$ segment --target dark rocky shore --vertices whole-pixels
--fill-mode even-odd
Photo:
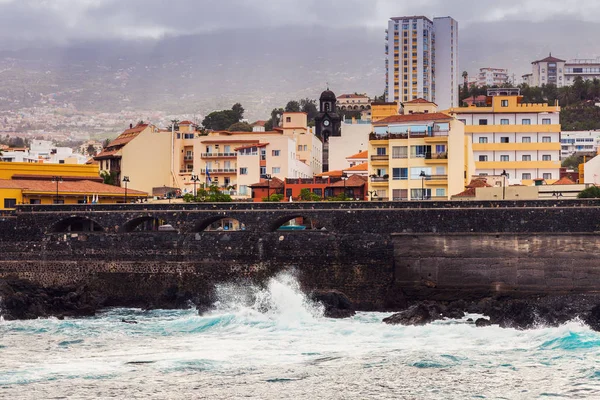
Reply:
[[[516,299],[506,296],[487,297],[475,300],[460,300],[451,302],[435,301],[426,301],[412,302],[408,299],[403,300],[404,305],[396,308],[398,312],[383,320],[386,324],[415,325],[423,325],[442,319],[463,319],[467,313],[484,315],[485,317],[472,322],[478,326],[498,325],[503,328],[530,329],[542,326],[558,326],[578,317],[596,331],[600,331],[600,294],[565,294],[563,295],[534,296]],[[198,298],[187,292],[180,292],[177,287],[170,288],[163,293],[157,294],[156,300],[151,303],[142,303],[133,298],[125,304],[114,304],[100,293],[87,286],[42,287],[24,279],[0,279],[0,313],[6,320],[52,317],[86,317],[94,315],[103,308],[115,306],[151,309],[182,309],[194,304],[201,313],[210,309],[212,302],[208,299]],[[325,316],[331,318],[346,318],[355,315],[355,306],[345,294],[336,290],[318,290],[310,293],[308,297],[313,301],[323,304]],[[373,311],[391,311],[389,310],[369,310]]]

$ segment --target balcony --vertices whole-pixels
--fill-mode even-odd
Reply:
[[[382,176],[384,177],[378,176],[372,176],[370,179],[371,185],[374,186],[387,186],[389,183],[389,177],[387,176]]]
[[[375,162],[380,161],[389,161],[389,155],[372,155],[371,157],[371,161]]]
[[[209,174],[237,174],[237,169],[233,168],[224,168],[220,169],[214,168],[210,168],[212,169],[201,169],[201,174],[206,174],[207,170]]]
[[[237,153],[230,153],[232,152],[224,153],[214,153],[210,152],[212,153],[203,153],[201,154],[201,158],[205,159],[218,158],[233,158],[237,157]]]
[[[425,163],[428,164],[447,164],[448,162],[448,153],[446,152],[443,152],[439,153],[426,153],[424,159],[425,157]]]
[[[418,132],[396,133],[377,134],[373,132],[369,134],[369,140],[386,140],[401,139],[420,138],[424,138],[426,142],[443,142],[448,140],[449,131],[429,131],[427,132]]]
[[[425,184],[430,185],[443,185],[447,184],[448,179],[448,175],[430,175],[425,178]]]
[[[184,161],[193,161],[193,155],[185,155],[184,157]]]

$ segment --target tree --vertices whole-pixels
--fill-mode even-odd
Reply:
[[[211,185],[207,189],[203,183],[198,190],[195,196],[189,193],[183,196],[183,200],[186,202],[231,202],[232,200],[231,196],[222,192],[217,185]]]
[[[301,111],[306,113],[307,115],[307,119],[309,123],[314,122],[315,117],[318,115],[318,109],[316,103],[316,101],[312,99],[305,98],[300,100],[300,107]]]
[[[263,197],[262,200],[264,202],[280,202],[283,200],[284,196],[283,194],[273,193],[275,194],[271,194],[270,197]]]
[[[94,156],[96,154],[96,150],[94,146],[95,145],[89,144],[86,150],[86,153],[90,156]]]
[[[285,112],[300,112],[301,110],[301,106],[299,102],[294,100],[290,100],[285,107]]]
[[[563,167],[577,170],[579,166],[579,164],[583,163],[583,157],[574,155],[571,155],[563,160],[561,166]]]
[[[590,186],[579,193],[577,197],[580,198],[600,198],[600,187],[594,186]]]
[[[249,123],[245,122],[237,122],[230,126],[227,130],[231,132],[252,132],[252,127]]]
[[[235,103],[232,107],[232,109],[231,109],[234,113],[235,119],[236,117],[238,122],[239,121],[244,118],[243,117],[245,111],[241,104],[239,103]]]
[[[321,197],[318,195],[312,192],[307,188],[301,189],[299,199],[299,200],[306,201],[320,201]]]
[[[117,176],[116,172],[101,171],[99,176],[103,179],[103,183],[105,184],[118,186],[117,181]]]
[[[107,148],[109,145],[111,141],[109,138],[106,138],[103,142],[103,148]]]

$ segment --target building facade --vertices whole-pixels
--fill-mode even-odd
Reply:
[[[592,59],[572,59],[567,61],[553,57],[550,53],[550,56],[541,60],[532,62],[532,73],[523,75],[523,81],[530,86],[540,86],[546,84],[554,84],[559,87],[572,85],[577,77],[580,77],[584,80],[600,79],[600,58]]]
[[[480,68],[477,81],[477,86],[489,86],[487,87],[496,86],[501,86],[507,84],[509,80],[508,73],[508,69],[494,68]]]
[[[373,123],[374,131],[370,136],[369,145],[369,192],[371,200],[448,200],[452,194],[460,193],[465,187],[465,172],[471,169],[469,148],[464,132],[464,124],[446,113],[437,112],[436,104],[422,99],[404,103],[403,114],[392,116]]]
[[[386,35],[385,55],[386,81],[385,93],[387,102],[404,102],[418,98],[422,98],[438,103],[442,109],[458,106],[459,67],[458,62],[459,47],[458,40],[458,23],[453,19],[449,17],[429,19],[423,16],[411,16],[409,17],[394,17],[389,20]]]
[[[543,104],[523,104],[519,89],[488,89],[487,106],[478,108],[474,106],[452,109],[448,112],[465,124],[465,134],[472,140],[473,156],[477,174],[482,176],[506,174],[511,184],[531,185],[536,178],[544,179],[550,183],[559,179],[560,159],[560,107]]]
[[[563,131],[560,138],[561,148],[561,160],[576,154],[591,154],[589,153],[597,154],[600,147],[600,131]]]

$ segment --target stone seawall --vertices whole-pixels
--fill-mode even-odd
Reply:
[[[600,265],[593,260],[600,250],[600,204],[596,201],[548,201],[544,202],[426,203],[348,203],[240,204],[95,206],[22,206],[16,213],[0,218],[0,278],[13,277],[25,278],[43,286],[85,285],[103,294],[108,305],[145,307],[164,303],[161,299],[192,298],[209,303],[215,285],[233,281],[260,283],[282,270],[294,271],[304,289],[336,289],[344,292],[363,310],[395,309],[406,299],[447,299],[486,297],[497,292],[516,297],[533,293],[595,292],[600,285]],[[128,232],[131,221],[155,218],[167,222],[176,228],[178,232]],[[279,225],[298,215],[318,222],[325,230],[277,231]],[[221,218],[234,218],[245,225],[242,231],[203,231],[207,224]],[[61,232],[73,218],[94,221],[102,230],[95,232]]]

